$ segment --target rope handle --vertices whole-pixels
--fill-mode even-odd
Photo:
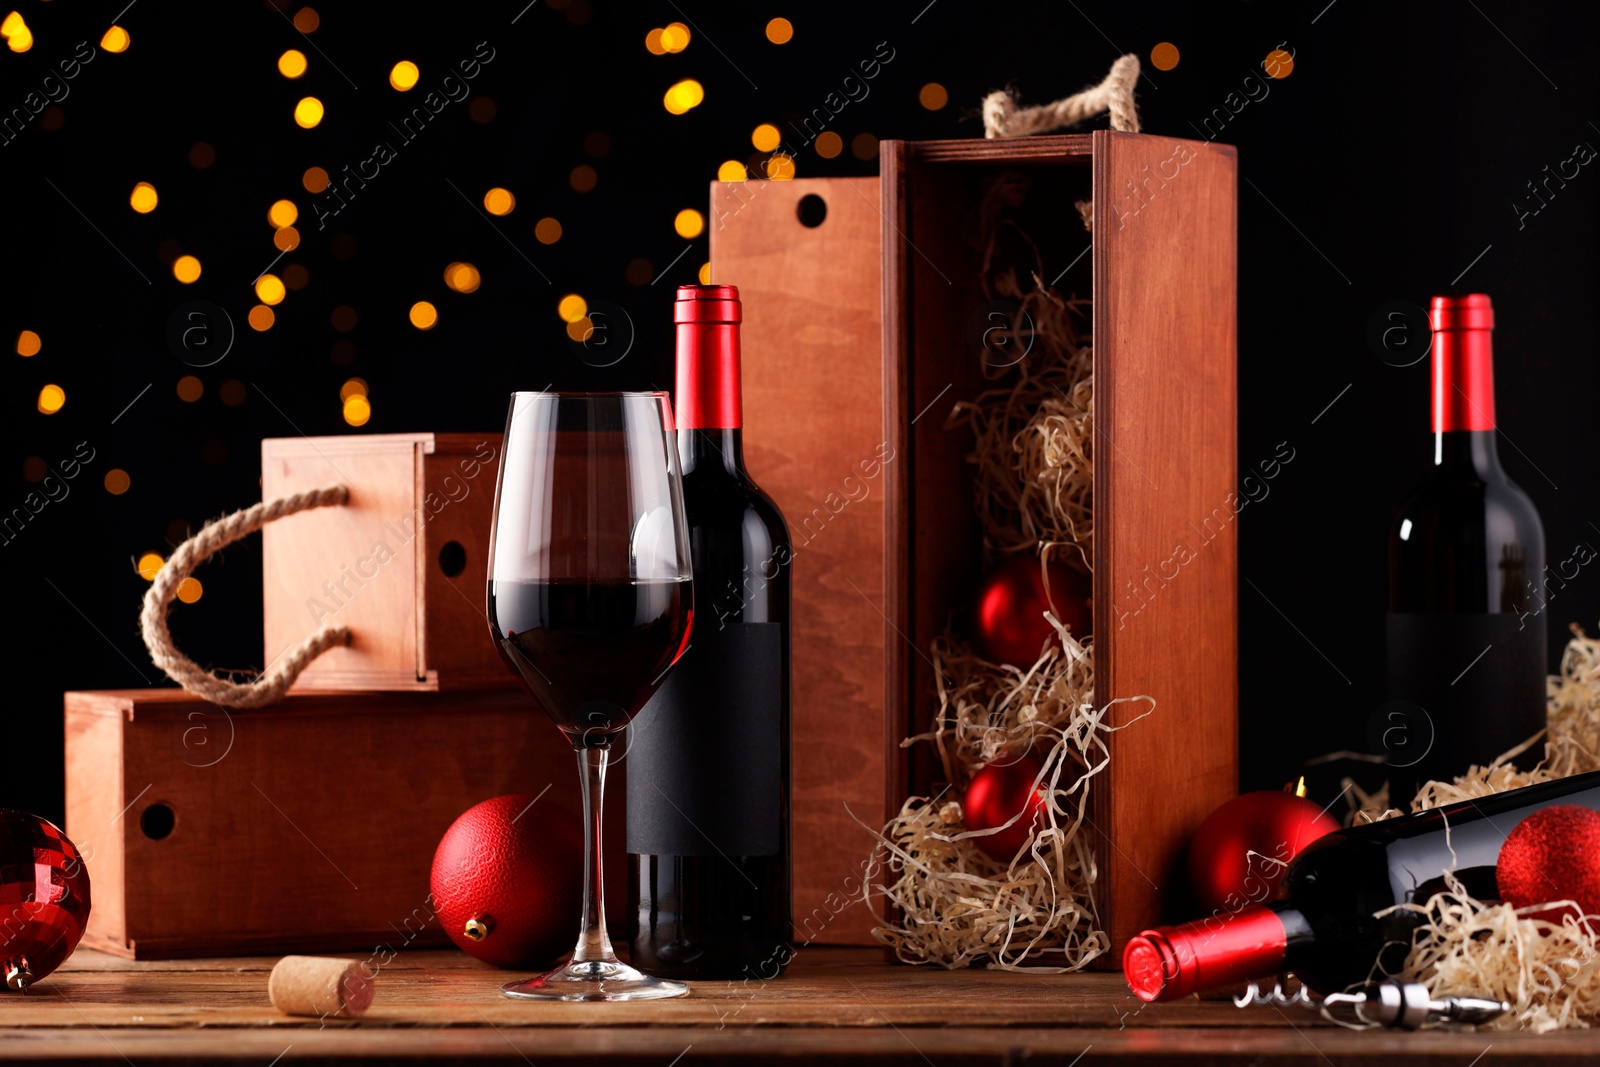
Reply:
[[[1117,59],[1102,82],[1053,103],[1020,109],[1008,91],[998,90],[985,96],[981,108],[986,138],[1013,137],[1044,132],[1075,124],[1103,112],[1109,112],[1111,129],[1139,133],[1140,125],[1133,89],[1140,75],[1140,62],[1136,54],[1126,54]]]
[[[279,656],[260,676],[250,683],[239,683],[219,676],[193,662],[175,647],[166,614],[180,584],[195,568],[223,548],[262,528],[265,524],[310,508],[346,504],[350,493],[345,485],[330,485],[255,505],[212,521],[178,547],[157,574],[143,600],[140,622],[142,636],[155,664],[184,689],[212,703],[230,708],[255,708],[278,701],[309,663],[327,649],[348,643],[352,635],[348,627],[330,623]]]

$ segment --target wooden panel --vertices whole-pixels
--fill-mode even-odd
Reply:
[[[796,941],[867,945],[876,916],[863,906],[845,907],[843,901],[858,892],[872,841],[851,816],[880,825],[890,802],[884,695],[885,482],[901,456],[883,434],[878,189],[871,179],[816,179],[787,182],[713,183],[711,258],[713,281],[738,285],[743,303],[743,379],[746,457],[752,476],[776,501],[786,516],[795,550],[792,574],[792,810]],[[796,205],[806,197],[821,198],[827,217],[814,229],[799,222]]]
[[[460,694],[293,694],[268,709],[230,713],[175,689],[67,694],[69,836],[95,842],[103,837],[104,813],[127,810],[112,826],[124,861],[120,867],[89,861],[95,897],[87,944],[144,958],[240,952],[356,950],[398,937],[396,929],[421,928],[413,943],[441,943],[444,936],[429,916],[429,870],[437,842],[454,818],[477,801],[508,793],[545,794],[538,804],[581,811],[571,747],[524,692]],[[613,800],[607,847],[611,920],[626,923],[620,792]],[[154,840],[141,829],[144,816],[154,805],[167,805],[175,819],[170,835]],[[112,729],[121,734],[121,760],[105,739]]]
[[[508,687],[519,684],[495,651],[485,610],[489,541],[502,435],[496,434],[440,434],[423,453],[423,501],[428,517],[424,547],[417,558],[423,592],[425,662],[438,676],[441,689]],[[464,557],[463,569],[453,577],[443,569],[444,554],[450,545],[458,546]]]
[[[1237,791],[1237,537],[1231,508],[1236,478],[1236,152],[1231,146],[1102,131],[1094,134],[1094,296],[1096,463],[1095,614],[1097,700],[1148,694],[1156,699],[1156,713],[1116,734],[1107,785],[1094,793],[1095,822],[1116,844],[1101,862],[1112,890],[1101,902],[1116,947],[1185,896],[1179,865],[1185,843],[1204,816]],[[1115,708],[1111,725],[1124,726],[1148,709],[1136,702]],[[1228,509],[1219,529],[1211,536],[1213,509]]]

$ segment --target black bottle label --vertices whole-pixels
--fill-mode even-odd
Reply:
[[[627,770],[627,850],[633,854],[692,856],[774,856],[779,850],[782,791],[781,628],[776,622],[696,628],[689,647],[650,702],[633,719],[624,763]]]
[[[1403,782],[1448,779],[1476,764],[1483,765],[1531,737],[1545,725],[1545,627],[1542,620],[1511,613],[1390,613],[1387,617],[1387,666],[1389,702],[1370,724],[1369,740]],[[1516,761],[1523,767],[1532,766],[1543,754],[1538,743]],[[1403,807],[1409,795],[1392,797]]]

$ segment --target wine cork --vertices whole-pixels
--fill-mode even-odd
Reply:
[[[344,959],[304,956],[285,956],[274,966],[269,979],[269,997],[274,1007],[287,1014],[319,1017],[360,1015],[368,1009],[372,1000],[375,975],[368,976],[360,962]]]

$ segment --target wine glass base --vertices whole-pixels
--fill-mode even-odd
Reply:
[[[651,977],[619,961],[609,960],[567,964],[536,977],[503,985],[500,990],[507,998],[570,1001],[616,1001],[662,999],[686,995],[690,988],[684,983]]]

